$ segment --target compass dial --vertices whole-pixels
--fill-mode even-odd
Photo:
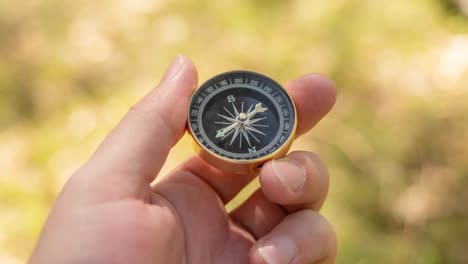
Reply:
[[[214,155],[228,160],[239,161],[253,161],[268,157],[283,148],[284,145],[289,144],[294,134],[296,123],[296,115],[293,103],[286,91],[276,82],[265,76],[257,73],[244,71],[235,71],[221,74],[214,77],[206,82],[195,92],[190,103],[188,122],[190,131],[197,144]]]

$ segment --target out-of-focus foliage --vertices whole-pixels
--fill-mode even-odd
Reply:
[[[23,263],[30,253],[53,201],[67,177],[86,160],[106,134],[132,104],[157,82],[166,66],[178,52],[190,56],[198,67],[201,81],[220,72],[233,69],[249,69],[264,73],[282,82],[307,72],[317,72],[331,76],[337,83],[339,94],[336,108],[314,131],[298,140],[294,148],[317,151],[330,167],[331,189],[323,213],[334,224],[339,240],[339,263],[468,263],[468,100],[468,0],[403,0],[383,1],[361,0],[297,0],[293,1],[265,0],[170,1],[132,0],[71,1],[55,0],[0,1],[0,262],[6,264]],[[193,152],[185,139],[174,149],[164,170],[168,170]]]

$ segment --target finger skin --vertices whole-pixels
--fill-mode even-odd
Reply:
[[[169,151],[184,133],[187,116],[187,106],[194,89],[197,84],[197,73],[195,67],[190,60],[178,55],[158,86],[131,108],[127,114],[110,133],[89,161],[80,170],[79,175],[90,175],[91,179],[90,185],[94,187],[102,184],[113,184],[117,187],[115,195],[140,193],[142,188],[146,188],[154,179],[165,160]]]
[[[305,264],[312,263],[329,264],[334,263],[337,247],[336,235],[328,221],[315,211],[309,210],[303,210],[287,216],[283,221],[268,234],[259,240],[252,248],[250,252],[250,263],[255,264],[289,263],[296,264]],[[278,238],[284,241],[289,241],[289,243],[279,243]]]
[[[225,261],[208,261],[216,256],[213,255],[224,254],[234,248],[245,254],[231,255],[229,259],[233,258],[238,259],[239,263],[248,263],[248,253],[251,246],[255,241],[245,230],[235,227],[228,218],[223,204],[214,190],[196,175],[186,171],[176,171],[171,175],[169,175],[157,183],[154,187],[154,191],[169,201],[178,213],[180,217],[181,228],[184,230],[185,246],[185,251],[188,263],[230,263]]]
[[[335,85],[333,81],[326,77],[318,74],[307,74],[285,83],[284,87],[286,88],[292,97],[297,109],[297,127],[296,136],[300,136],[308,131],[318,123],[332,108],[336,102],[337,96]]]
[[[185,161],[179,168],[181,170],[185,170],[189,171],[198,176],[208,183],[212,188],[216,190],[223,203],[226,204],[241,190],[253,179],[253,175],[243,174],[238,174],[228,173],[217,169],[207,163],[203,160],[198,155],[194,155],[194,156]]]
[[[274,171],[271,161],[263,166],[260,175],[261,190],[258,190],[241,205],[234,210],[230,215],[235,221],[246,228],[257,238],[263,236],[279,223],[290,213],[305,209],[319,210],[324,202],[328,192],[329,182],[329,178],[327,169],[318,156],[312,153],[303,151],[298,151],[290,154],[278,161]],[[274,174],[279,173],[284,177],[300,176],[298,175],[292,175],[294,172],[304,175],[305,179],[301,189],[296,192],[291,192],[291,190],[283,185],[283,181]],[[300,165],[305,173],[299,173],[302,171],[295,168],[293,168]],[[286,160],[286,162],[281,162],[281,160]]]
[[[240,225],[246,229],[257,239],[264,236],[286,217],[288,213],[284,209],[268,200],[263,194],[262,190],[257,190],[254,194],[247,199],[244,203],[230,213],[230,217]]]
[[[283,205],[293,205],[293,207],[301,209],[312,209],[318,211],[324,203],[328,192],[329,184],[329,175],[326,167],[317,155],[310,152],[301,151],[291,153],[284,158],[266,163],[262,168],[260,175],[260,182],[265,196],[272,202]],[[304,178],[303,183],[294,185],[293,178],[297,180]],[[295,188],[289,187],[291,184]]]
[[[308,131],[326,115],[334,105],[336,98],[336,90],[333,82],[327,78],[323,76],[315,74],[306,74],[285,84],[285,88],[287,89],[296,105],[297,115],[297,121],[298,125],[296,133],[296,137],[301,135]],[[199,176],[217,191],[224,203],[228,202],[238,194],[256,175],[242,175],[225,173],[210,166],[197,156],[190,159],[180,167],[181,169],[189,171]]]

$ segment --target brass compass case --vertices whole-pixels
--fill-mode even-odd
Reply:
[[[223,171],[235,173],[257,173],[264,162],[286,155],[293,141],[297,125],[297,115],[293,100],[282,86],[267,76],[258,73],[247,71],[232,71],[217,75],[204,83],[194,92],[189,105],[188,114],[188,130],[191,136],[195,150],[206,162]]]

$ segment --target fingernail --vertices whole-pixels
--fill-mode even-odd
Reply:
[[[291,194],[295,194],[301,191],[305,183],[306,179],[306,171],[304,167],[296,161],[287,158],[283,158],[278,160],[272,160],[271,165],[272,163],[272,168],[275,175],[284,186]]]
[[[183,56],[181,55],[177,55],[169,67],[165,74],[163,78],[164,81],[169,81],[177,77],[178,75],[181,71],[185,62],[185,60]]]
[[[297,253],[297,247],[294,241],[287,236],[282,235],[267,239],[264,241],[259,242],[258,246],[257,246],[259,254],[267,264],[288,264],[293,260]]]

